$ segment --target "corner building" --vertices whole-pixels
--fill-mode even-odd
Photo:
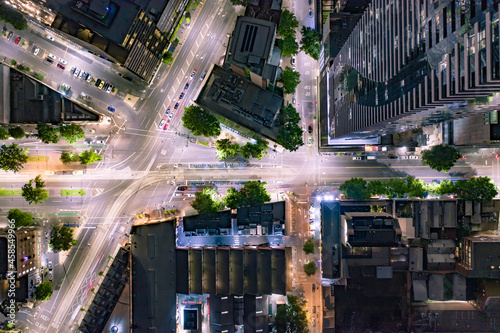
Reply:
[[[490,112],[490,117],[495,117],[500,100],[496,95],[500,90],[499,39],[499,1],[475,1],[391,0],[373,0],[330,66],[324,69],[319,80],[326,83],[326,89],[319,89],[326,94],[320,107],[324,121],[328,122],[328,139],[343,138],[364,138],[396,133],[418,127],[473,114]]]

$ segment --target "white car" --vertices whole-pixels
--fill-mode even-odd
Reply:
[[[73,171],[73,175],[82,175],[85,173],[81,170],[76,170],[78,171]]]
[[[296,62],[296,60],[295,56],[292,56],[291,59],[291,64],[295,66]]]
[[[98,140],[97,139],[96,144],[105,144],[105,141],[103,140]]]
[[[163,129],[163,127],[166,123],[166,120],[164,119],[162,119],[158,126],[158,129]]]
[[[412,159],[418,159],[418,156],[416,155],[410,155],[409,158]]]
[[[56,40],[51,36],[47,34],[48,35],[45,35],[46,38],[52,41]]]
[[[36,56],[39,54],[40,48],[38,47],[37,46],[34,50],[33,54]]]
[[[54,171],[45,171],[45,175],[54,175]]]
[[[58,59],[57,58],[54,54],[50,53],[49,56],[51,58],[54,60]]]
[[[59,59],[60,63],[61,63],[65,65],[67,65],[67,61],[65,59],[61,58]]]
[[[406,155],[402,155],[401,157],[400,155],[400,159],[406,160],[410,158]]]
[[[186,196],[191,197],[195,197],[195,194],[194,193],[190,193]]]
[[[355,156],[351,159],[356,160],[362,160],[362,157],[360,156]]]

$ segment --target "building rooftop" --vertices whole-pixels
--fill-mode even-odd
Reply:
[[[169,220],[164,222],[139,225],[133,225],[131,232],[131,285],[132,295],[131,314],[132,320],[131,324],[136,332],[153,331],[171,333],[176,332],[176,262],[175,239],[175,220]]]
[[[201,90],[196,100],[198,105],[242,126],[275,142],[279,130],[278,113],[283,103],[283,98],[254,84],[249,80],[221,67],[214,65],[213,69],[210,73],[205,85]]]

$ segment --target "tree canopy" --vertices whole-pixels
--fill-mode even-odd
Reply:
[[[454,147],[442,145],[436,145],[429,150],[425,150],[422,154],[422,164],[427,165],[431,168],[438,171],[443,171],[447,172],[453,167],[456,162],[460,157],[459,153]]]
[[[219,160],[224,160],[235,156],[239,153],[240,149],[240,147],[238,143],[234,143],[229,139],[220,139],[215,142],[217,156]]]
[[[43,203],[45,199],[48,199],[49,197],[47,190],[45,190],[45,183],[42,179],[40,174],[33,179],[30,179],[29,182],[22,187],[22,195],[26,200],[30,204],[34,204]]]
[[[213,214],[217,213],[222,206],[221,202],[217,200],[218,196],[216,190],[213,188],[209,188],[205,187],[201,192],[195,192],[195,199],[192,201],[191,206],[198,211],[199,214]]]
[[[304,272],[305,272],[307,276],[311,276],[315,274],[318,270],[318,268],[315,263],[314,261],[309,261],[303,265]]]
[[[70,124],[68,125],[59,127],[60,136],[64,139],[70,144],[74,144],[77,140],[84,139],[85,135],[83,129],[78,125],[74,124]]]
[[[53,292],[52,285],[51,281],[44,281],[37,286],[35,292],[35,299],[43,302],[49,300],[51,297]]]
[[[75,153],[67,152],[62,152],[61,155],[60,161],[61,160],[63,164],[67,165],[73,162],[78,162],[79,160],[79,156],[74,154]]]
[[[50,143],[58,143],[60,139],[58,135],[59,129],[45,124],[38,124],[36,128],[37,132],[38,132],[38,136],[41,141],[47,144]]]
[[[275,320],[277,332],[280,333],[309,333],[308,326],[308,317],[306,311],[306,307],[307,303],[304,299],[297,296],[292,295],[288,295],[287,298],[288,301],[286,305],[282,305],[278,306]]]
[[[223,200],[224,205],[232,209],[245,206],[253,206],[262,204],[271,200],[270,194],[266,191],[267,183],[259,181],[250,181],[239,191],[231,187],[227,192]]]
[[[293,13],[292,13],[287,9],[286,9],[281,13],[279,26],[277,30],[278,34],[283,38],[288,37],[286,36],[291,36],[295,37],[296,31],[299,25],[299,22]]]
[[[199,106],[192,105],[186,108],[182,117],[183,126],[192,132],[193,135],[198,136],[203,136],[207,137],[218,136],[221,130],[220,128],[220,124],[216,117],[211,114]]]
[[[26,20],[23,15],[6,5],[7,4],[0,3],[0,20],[2,20],[6,22],[11,24],[16,30],[26,30],[28,26]]]
[[[294,107],[290,104],[281,108],[279,113],[282,126],[279,130],[276,142],[286,149],[290,151],[296,151],[299,147],[303,145],[303,131],[302,127],[298,125],[300,120],[300,116]]]
[[[301,44],[301,50],[303,51],[314,59],[318,60],[320,55],[321,49],[321,35],[315,30],[311,28],[303,26],[301,31],[302,35]]]
[[[267,141],[263,140],[259,138],[258,140],[257,138],[257,143],[253,144],[249,142],[247,142],[244,146],[240,147],[240,154],[241,154],[243,158],[248,159],[251,157],[256,158],[260,161],[267,153],[268,145]]]
[[[100,161],[102,160],[102,156],[98,155],[100,154],[95,153],[91,150],[87,150],[79,154],[79,159],[81,164],[84,165],[88,165],[94,162]]]
[[[289,57],[293,55],[296,55],[299,51],[299,45],[296,40],[295,35],[290,35],[277,40],[277,45],[281,50],[283,58],[284,57]]]
[[[3,128],[0,128],[0,140],[5,140],[9,138],[10,136],[9,132]]]
[[[338,188],[345,193],[344,194],[345,198],[349,199],[360,200],[366,200],[370,198],[371,194],[368,189],[367,184],[365,180],[361,178],[352,178],[344,183]]]
[[[498,194],[498,190],[492,181],[489,177],[473,177],[468,180],[459,180],[455,183],[454,187],[454,191],[459,199],[469,201],[492,201],[494,197]]]
[[[11,128],[10,127],[8,131],[10,135],[10,136],[15,139],[19,139],[24,138],[26,134],[24,130],[19,126],[16,127]]]
[[[16,228],[24,226],[29,226],[33,222],[33,218],[32,214],[24,212],[18,209],[12,208],[8,213],[7,218],[10,220],[14,220],[15,226]]]
[[[5,145],[0,146],[0,168],[5,171],[12,171],[17,172],[22,169],[23,165],[28,161],[27,153],[28,149],[20,149],[18,144],[13,143],[9,145]]]
[[[53,226],[51,231],[50,246],[54,252],[67,251],[73,246],[77,244],[77,240],[73,239],[73,229],[67,226]]]
[[[172,63],[173,59],[173,53],[170,51],[168,51],[164,53],[162,57],[162,60],[164,64],[168,64]]]
[[[309,238],[304,244],[303,247],[303,251],[307,254],[314,254],[315,250],[314,247],[314,243],[313,239]]]
[[[286,94],[290,94],[294,92],[298,84],[300,84],[300,73],[295,71],[291,68],[287,66],[282,72],[281,75],[281,79],[283,83],[283,87],[285,95]]]

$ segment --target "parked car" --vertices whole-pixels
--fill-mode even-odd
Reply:
[[[165,111],[165,115],[168,115],[169,114],[171,109],[169,108],[171,107],[167,108],[166,113]]]
[[[292,104],[295,105],[296,103],[296,99],[295,95],[292,99]]]
[[[206,74],[206,72],[205,72],[201,75],[200,80],[203,80],[205,78]]]
[[[104,81],[101,81],[98,88],[101,89],[104,87],[105,83]]]
[[[102,90],[107,90],[108,86],[109,88],[109,83],[105,82],[102,88]]]
[[[51,269],[52,271],[53,267],[52,261],[48,261],[48,262],[47,266],[50,271]]]
[[[83,142],[85,143],[83,144],[90,145],[92,144],[92,140],[87,140]]]
[[[181,99],[186,95],[184,94],[186,93],[182,92],[179,97],[179,99]]]
[[[75,170],[74,172],[73,170],[73,175],[83,175],[84,173],[84,171],[80,170]]]
[[[166,120],[164,119],[162,119],[158,126],[158,129],[162,129],[165,124],[166,124]]]
[[[103,140],[96,140],[96,144],[105,144],[105,141]]]
[[[10,31],[7,37],[7,38],[9,41],[12,37],[13,33],[14,32]]]
[[[179,193],[178,192],[174,193],[174,196],[183,196],[183,193]]]
[[[168,122],[164,125],[163,130],[167,130],[169,123]]]
[[[407,155],[404,155],[400,156],[400,159],[406,160],[409,159]]]
[[[92,78],[92,76],[90,73],[87,78],[87,82],[91,82]]]
[[[115,109],[110,106],[108,106],[108,110],[111,112],[115,112]]]
[[[114,87],[112,84],[110,84],[107,89],[107,93],[111,93]]]
[[[195,194],[194,193],[190,193],[186,196],[191,197],[195,197]]]
[[[311,9],[309,9],[309,16],[312,17],[313,17],[313,13]]]
[[[70,71],[70,74],[74,74],[77,68],[76,67],[72,67]]]
[[[294,67],[296,63],[296,58],[297,57],[293,56],[291,58],[291,63]]]
[[[48,273],[48,280],[51,281],[53,280],[53,273],[54,272],[50,271]]]
[[[191,79],[195,77],[196,73],[196,69],[195,71],[194,69],[190,76]]]
[[[81,71],[81,70],[77,68],[74,73],[74,75],[77,79],[79,75]]]
[[[65,69],[65,65],[64,67],[63,65],[59,63],[58,62],[57,67],[63,70]]]
[[[52,64],[53,63],[53,59],[52,59],[49,57],[48,56],[45,60],[49,63]]]
[[[44,36],[51,41],[52,41],[56,40],[51,36],[47,34]]]
[[[102,82],[101,79],[97,79],[96,83],[95,84],[96,87],[99,87],[100,83]]]
[[[308,133],[311,134],[312,134],[313,130],[312,126],[308,126]]]
[[[61,58],[59,59],[60,63],[61,63],[65,65],[67,65],[67,61],[65,59]]]
[[[355,156],[351,159],[356,160],[362,160],[362,157],[360,156]]]
[[[58,59],[57,58],[54,54],[50,53],[49,52],[49,57],[53,59],[54,60]]]
[[[80,79],[84,79],[86,74],[86,72],[82,71],[79,76]]]
[[[189,83],[186,83],[184,87],[184,90],[187,90],[189,87]]]
[[[179,186],[178,188],[177,186],[177,191],[183,191],[187,190],[187,186]]]
[[[416,155],[410,155],[409,158],[412,159],[417,159],[420,158]]]
[[[33,53],[36,57],[39,53],[40,49],[39,47],[35,47],[33,51]]]
[[[176,103],[174,106],[174,110],[177,110],[179,106],[179,103]]]
[[[15,40],[15,44],[18,45],[21,39],[21,37],[17,37]]]

